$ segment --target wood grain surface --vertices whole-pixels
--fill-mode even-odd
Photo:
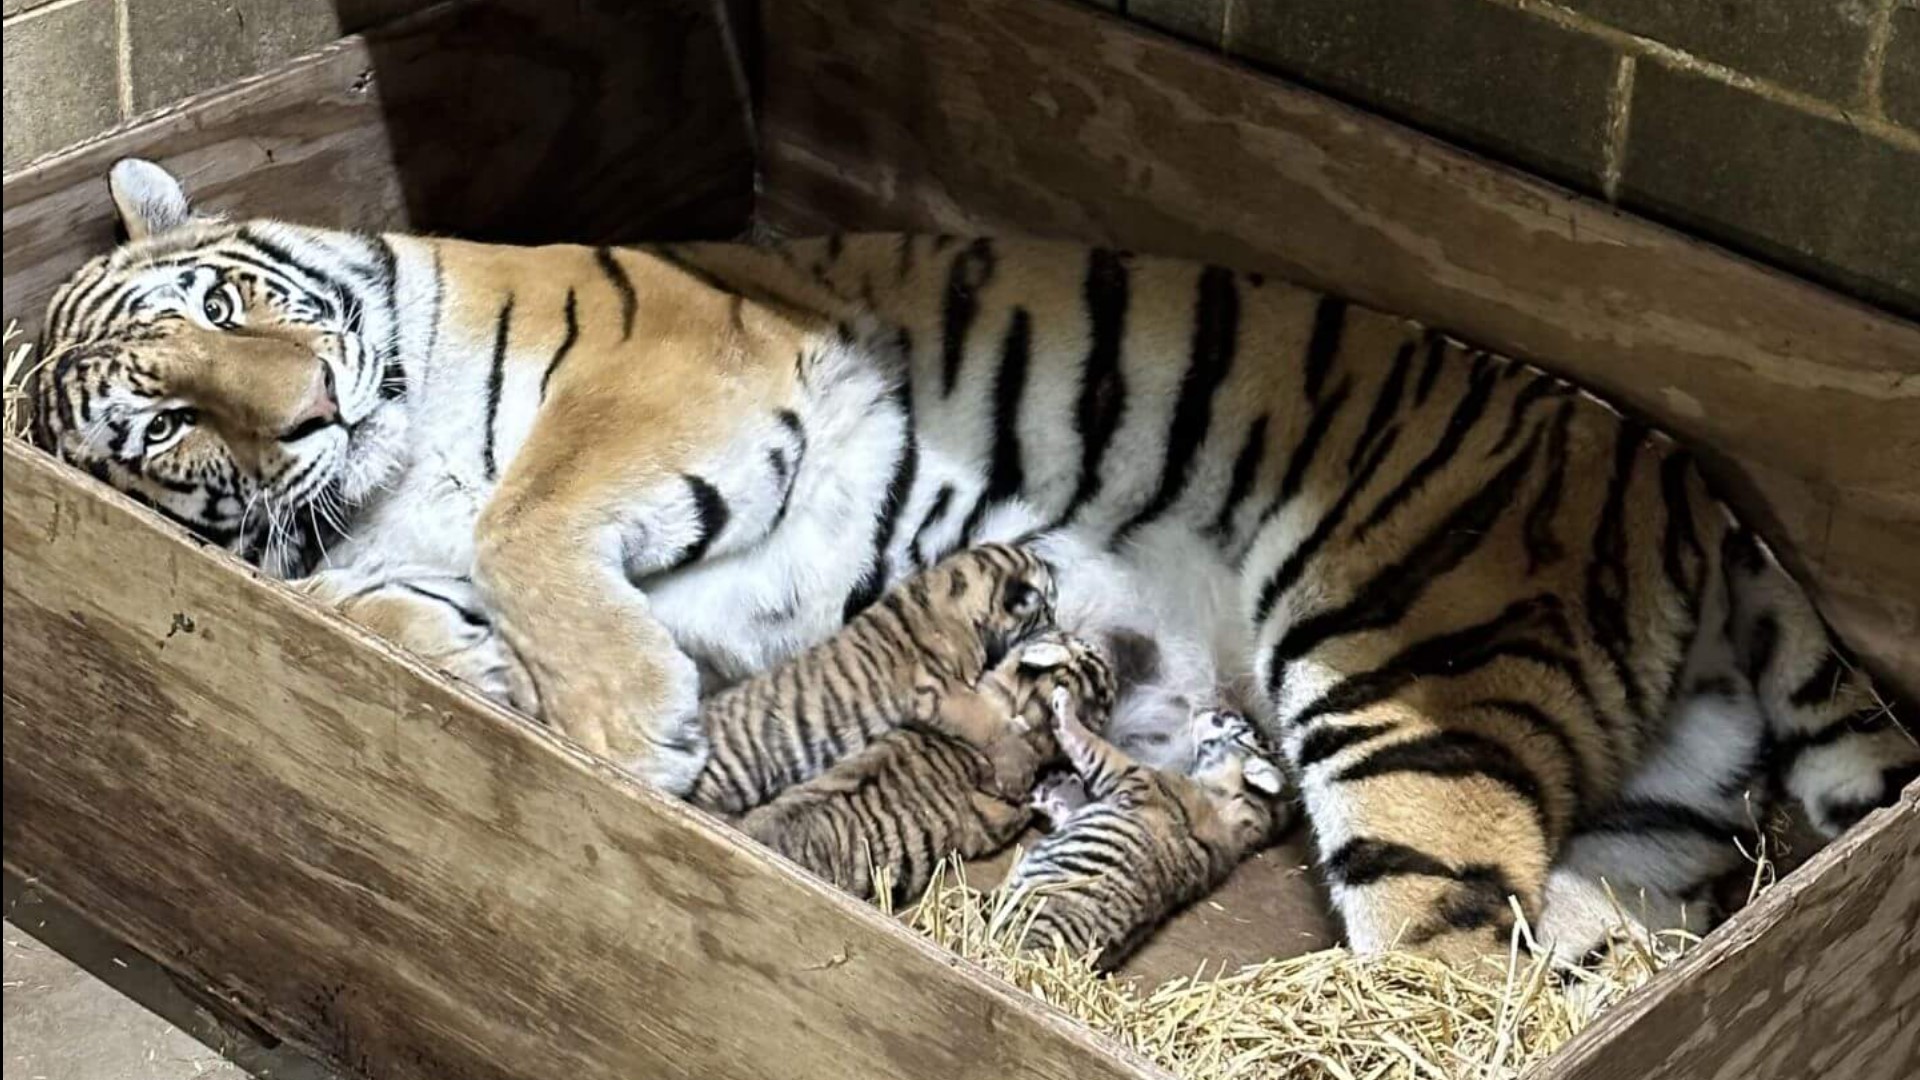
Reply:
[[[762,218],[785,233],[884,228],[1043,233],[1261,268],[1450,329],[1478,343],[1558,369],[1694,442],[1740,507],[1814,586],[1823,610],[1848,641],[1915,695],[1920,675],[1920,327],[1474,157],[1380,119],[1127,24],[1057,0],[767,0],[765,7]]]
[[[389,1078],[911,1078],[1112,1078],[1153,1076],[1083,1030],[677,802],[647,790],[531,723],[489,706],[223,555],[212,554],[114,494],[11,439],[4,447],[4,835],[6,863],[261,1023],[357,1076]]]
[[[1908,1080],[1920,1073],[1920,789],[1911,784],[1896,807],[1878,812],[1822,851],[1719,929],[1697,950],[1607,1014],[1535,1074],[1540,1080]]]
[[[202,206],[237,216],[273,216],[329,227],[426,231],[515,242],[727,237],[745,228],[752,203],[753,147],[739,80],[710,0],[659,0],[638,6],[618,0],[495,0],[441,5],[385,31],[348,38],[272,72],[183,102],[161,114],[8,174],[4,187],[5,314],[33,333],[54,287],[86,259],[111,247],[115,222],[104,179],[112,162],[127,154],[155,158],[176,171]]]

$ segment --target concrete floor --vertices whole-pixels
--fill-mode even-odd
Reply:
[[[4,972],[4,1074],[7,1080],[316,1080],[334,1080],[328,1072],[285,1046],[274,1047],[221,1021],[194,1000],[166,971],[79,918],[56,900],[9,874],[5,883]]]

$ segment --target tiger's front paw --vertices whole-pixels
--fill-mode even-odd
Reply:
[[[528,664],[535,685],[540,687],[544,718],[563,733],[650,785],[676,796],[688,795],[709,758],[709,742],[698,712],[699,675],[691,659],[669,647],[636,655],[596,657],[583,650],[568,657],[566,665]]]

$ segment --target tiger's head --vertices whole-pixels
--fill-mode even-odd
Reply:
[[[922,604],[933,620],[954,624],[965,638],[977,641],[985,647],[985,668],[997,667],[1012,648],[1036,633],[1052,627],[1059,594],[1051,566],[1028,547],[1012,543],[988,543],[959,551],[905,582],[906,593]]]
[[[85,264],[54,293],[42,337],[44,363],[33,387],[35,438],[55,454],[280,577],[301,573],[355,505],[398,472],[404,443],[403,376],[398,360],[394,253],[379,238],[312,230],[270,221],[227,223],[193,213],[181,182],[156,164],[128,158],[112,168],[108,185],[129,242]]]

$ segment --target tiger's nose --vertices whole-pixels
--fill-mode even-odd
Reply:
[[[305,402],[289,420],[280,437],[284,441],[295,440],[339,421],[340,413],[332,365],[322,363],[320,372]]]

